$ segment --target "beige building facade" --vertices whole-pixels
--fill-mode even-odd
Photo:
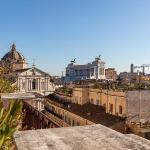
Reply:
[[[139,123],[142,119],[142,122],[150,122],[150,107],[149,109],[150,101],[150,90],[135,90],[123,92],[124,91],[118,91],[108,90],[98,89],[86,88],[86,90],[83,88],[74,88],[73,92],[73,96],[72,101],[74,103],[80,104],[81,105],[86,103],[90,103],[95,105],[104,106],[105,108],[106,113],[108,113],[117,116],[123,117],[127,117],[130,123],[131,121]]]
[[[90,103],[96,105],[104,106],[106,110],[107,113],[118,116],[125,117],[126,115],[126,103],[127,105],[126,93],[124,92],[120,92],[104,90],[100,89],[84,88],[74,88],[73,93],[73,97],[72,102],[75,103],[82,105],[89,102]]]
[[[73,99],[72,99],[74,104],[75,103],[82,105],[88,102],[89,96],[89,91],[88,93],[89,89],[87,88],[75,88],[73,92]]]

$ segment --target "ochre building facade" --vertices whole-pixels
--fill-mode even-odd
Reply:
[[[73,93],[73,95],[72,102],[78,104],[82,105],[89,102],[90,103],[96,105],[104,106],[106,110],[106,113],[109,113],[118,116],[125,117],[126,115],[126,107],[127,103],[126,98],[126,93],[124,92],[119,92],[107,90],[98,89],[86,88],[74,88]]]

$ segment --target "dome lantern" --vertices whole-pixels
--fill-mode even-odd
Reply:
[[[16,51],[16,45],[13,43],[11,47],[11,51]]]

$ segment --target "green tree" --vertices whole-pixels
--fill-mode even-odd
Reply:
[[[3,102],[0,98],[0,149],[10,149],[10,148],[12,144],[12,138],[13,134],[17,129],[20,122],[20,120],[22,112],[22,103],[20,101],[16,100],[5,100]],[[14,87],[12,87],[10,83],[4,77],[0,76],[0,93],[8,93],[13,92],[17,89]],[[9,101],[9,104],[7,108],[4,108],[4,103],[8,103],[8,101]],[[2,71],[3,73],[3,70]]]

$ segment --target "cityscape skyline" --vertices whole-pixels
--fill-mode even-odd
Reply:
[[[65,150],[116,150],[127,149],[150,150],[150,46],[150,0],[50,0],[0,0],[0,106],[0,149],[35,150],[56,150],[60,149]]]
[[[117,1],[100,1],[96,0],[92,1],[68,1],[68,0],[57,2],[45,0],[43,4],[39,1],[29,1],[21,2],[16,0],[12,2],[2,1],[0,7],[0,17],[2,21],[0,30],[1,34],[0,41],[0,46],[1,58],[7,52],[9,51],[9,47],[13,42],[16,44],[17,48],[27,59],[30,65],[33,63],[33,59],[35,59],[35,63],[39,68],[43,69],[53,75],[60,75],[67,65],[73,58],[77,58],[77,64],[84,64],[92,61],[100,54],[102,55],[102,59],[106,62],[106,67],[114,67],[118,72],[123,71],[129,71],[131,62],[137,65],[145,64],[149,63],[150,46],[149,45],[150,31],[149,27],[150,23],[149,19],[150,15],[149,6],[150,2],[146,0],[142,1]]]

